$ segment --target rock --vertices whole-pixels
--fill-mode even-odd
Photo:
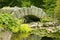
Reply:
[[[43,23],[39,22],[31,22],[33,23],[29,23],[29,26],[32,28],[39,28],[43,26]]]
[[[47,22],[43,25],[50,26],[54,26],[54,23],[52,22]]]
[[[3,40],[10,40],[12,35],[12,33],[8,31],[4,31],[0,32],[0,39]]]

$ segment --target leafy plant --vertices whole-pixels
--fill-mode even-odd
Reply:
[[[18,20],[14,18],[11,14],[6,13],[2,14],[4,13],[0,13],[0,23],[1,27],[5,28],[3,29],[11,30],[13,33],[12,29],[13,31],[16,27],[17,30],[18,24],[15,22]]]
[[[48,16],[47,16],[43,18],[42,17],[41,22],[50,22],[54,20],[50,17]]]
[[[56,0],[43,0],[44,5],[43,3],[42,7],[47,14],[51,17],[54,17],[54,10],[56,6]]]
[[[20,31],[23,32],[29,32],[30,30],[29,26],[26,24],[21,24],[21,21],[19,19],[15,18],[10,14],[6,13],[2,14],[4,13],[0,13],[0,29],[3,28],[6,30],[9,30],[15,33]]]
[[[60,23],[60,0],[57,0],[56,5],[58,6],[55,7],[55,11],[54,15],[55,19],[58,19],[59,21],[59,25]]]
[[[25,33],[27,33],[31,31],[31,29],[28,24],[21,24],[20,28],[20,32]]]

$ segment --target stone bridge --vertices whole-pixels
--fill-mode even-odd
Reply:
[[[30,7],[25,7],[21,8],[17,7],[7,7],[0,9],[0,12],[3,13],[10,13],[14,15],[15,17],[20,18],[21,18],[27,15],[31,15],[35,16],[39,18],[42,18],[46,16],[46,13],[40,8],[34,7],[36,6],[32,6]]]
[[[13,15],[13,16],[17,18],[21,18],[28,15],[32,15],[38,17],[38,18],[42,18],[46,16],[46,13],[40,8],[34,7],[36,6],[32,6],[30,7],[25,7],[21,8],[17,7],[8,7],[2,8],[0,9],[0,13],[9,13]],[[10,32],[0,32],[0,36],[1,34],[0,39],[1,40],[10,40],[11,34]]]

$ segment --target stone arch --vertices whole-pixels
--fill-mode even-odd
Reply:
[[[29,7],[25,7],[21,8],[17,7],[9,7],[0,9],[0,12],[5,13],[9,13],[13,14],[14,17],[21,18],[27,15],[33,15],[39,18],[42,18],[46,16],[46,13],[40,8],[33,6]]]
[[[25,23],[35,22],[39,22],[40,20],[41,19],[36,16],[32,15],[27,15],[23,17],[25,18],[24,24]]]

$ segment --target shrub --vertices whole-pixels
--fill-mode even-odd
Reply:
[[[54,20],[50,17],[48,16],[43,18],[42,17],[41,22],[50,22]]]
[[[15,18],[10,14],[6,13],[2,14],[4,13],[0,13],[0,29],[3,28],[5,29],[3,30],[8,30],[13,32],[14,33],[21,31],[23,32],[26,31],[24,32],[29,32],[30,30],[28,25],[26,24],[21,24],[19,19]]]
[[[30,29],[28,24],[21,24],[20,28],[20,32],[25,33],[27,33],[31,31],[31,27]]]

